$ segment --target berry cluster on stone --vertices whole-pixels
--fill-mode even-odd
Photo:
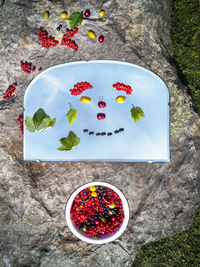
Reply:
[[[42,44],[43,47],[48,48],[51,46],[54,47],[57,45],[58,45],[59,41],[55,40],[55,38],[51,36],[49,36],[47,31],[45,30],[42,29],[44,28],[40,28],[39,30],[38,28],[38,36],[39,40]]]
[[[113,88],[114,88],[118,91],[125,91],[126,93],[126,94],[130,95],[132,93],[132,89],[131,86],[127,85],[126,85],[122,83],[117,82],[116,84],[113,84]]]
[[[20,117],[17,118],[17,122],[18,121],[20,125],[20,129],[23,136],[23,125],[24,121],[23,114],[22,114],[18,116]]]
[[[33,64],[31,63],[26,61],[24,62],[21,60],[20,62],[21,68],[24,72],[28,74],[35,71],[36,69],[36,67],[31,65]]]
[[[75,84],[73,89],[70,89],[71,96],[72,95],[74,96],[79,95],[83,92],[88,89],[92,89],[93,87],[91,84],[85,81],[86,82],[82,82]]]
[[[96,238],[100,238],[106,235],[111,235],[118,231],[124,219],[124,214],[122,202],[118,194],[111,189],[107,187],[103,186],[91,186],[83,190],[75,197],[70,213],[71,218],[74,223],[76,228],[81,230],[89,237]]]
[[[16,89],[17,83],[14,83],[8,87],[3,97],[3,99],[9,99],[12,95],[13,97],[13,93],[14,94]]]
[[[61,45],[65,45],[69,47],[70,48],[71,48],[75,51],[79,50],[78,49],[78,45],[72,40],[69,38],[73,38],[76,33],[78,32],[78,28],[74,27],[76,28],[74,28],[71,30],[67,30],[66,34],[64,34],[61,42]]]

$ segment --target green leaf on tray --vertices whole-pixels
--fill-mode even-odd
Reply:
[[[58,147],[57,149],[61,151],[67,151],[71,150],[77,146],[80,142],[80,138],[76,136],[76,134],[72,131],[70,131],[67,137],[64,137],[59,140],[62,146]]]
[[[27,116],[25,120],[25,124],[27,128],[30,132],[35,132],[36,129],[35,128],[34,123],[32,118]]]
[[[73,12],[75,13],[71,13],[73,14],[68,18],[70,26],[70,29],[72,29],[78,25],[80,25],[82,22],[83,18],[83,14],[78,12]]]
[[[54,118],[50,120],[49,127],[53,127],[56,121],[56,118]]]
[[[69,125],[72,125],[74,122],[78,114],[78,113],[77,109],[74,109],[72,107],[66,115],[68,117],[68,121]]]
[[[25,124],[27,128],[28,131],[32,132],[39,131],[43,131],[49,128],[49,127],[53,127],[56,121],[56,118],[51,119],[45,112],[42,108],[39,108],[35,113],[33,117],[33,118],[27,116],[25,120]]]
[[[131,113],[131,118],[133,118],[135,123],[137,123],[140,119],[141,117],[145,117],[145,115],[143,111],[140,107],[135,107],[133,106],[130,111]]]

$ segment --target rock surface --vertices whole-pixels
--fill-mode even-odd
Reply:
[[[123,0],[88,1],[6,0],[0,2],[0,27],[1,31],[0,48],[0,92],[1,98],[7,87],[14,82],[19,82],[15,97],[6,101],[0,101],[0,123],[1,127],[0,136],[1,141],[0,154],[0,174],[1,178],[0,187],[1,209],[0,248],[0,265],[6,267],[26,266],[61,267],[77,267],[130,266],[139,248],[145,243],[175,234],[189,227],[198,204],[198,178],[200,167],[199,155],[200,141],[200,120],[192,109],[190,100],[177,77],[176,72],[172,59],[172,49],[170,37],[170,0],[143,0],[133,1]],[[54,65],[69,62],[90,59],[111,59],[131,62],[145,67],[157,73],[165,82],[169,88],[171,119],[170,123],[171,139],[171,163],[107,163],[97,162],[33,163],[23,162],[23,140],[16,119],[23,110],[23,96],[28,84],[39,72],[28,75],[20,70],[20,60],[27,60],[44,69]],[[130,220],[127,230],[119,239],[109,244],[98,246],[89,245],[80,241],[71,234],[64,221],[64,212],[66,201],[75,188],[84,183],[98,180],[108,182],[120,188],[127,197],[130,205]],[[56,31],[56,27],[60,24],[59,14],[65,9],[69,14],[75,11],[83,11],[89,7],[91,13],[91,19],[97,19],[99,10],[105,9],[107,14],[104,20],[84,20],[75,39],[80,49],[76,52],[68,48],[59,46],[48,49],[42,48],[37,37],[37,29],[42,26],[57,39],[61,40],[61,33]],[[102,46],[95,40],[88,39],[87,35],[88,29],[105,36],[105,41]],[[44,20],[42,15],[48,9],[51,15],[50,20]],[[67,28],[67,21],[62,21],[63,28]]]

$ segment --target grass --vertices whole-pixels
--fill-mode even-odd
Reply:
[[[196,213],[193,223],[189,230],[183,231],[182,233],[174,235],[173,237],[166,238],[159,241],[150,243],[142,247],[142,248],[137,255],[133,263],[132,267],[200,267],[200,207]]]
[[[177,67],[179,77],[186,86],[190,95],[191,95],[195,110],[200,114],[200,0],[172,0],[172,7],[171,34],[173,46],[174,57],[174,61]],[[144,245],[138,253],[131,267],[200,267],[200,207],[196,213],[193,223],[190,229],[174,236]]]
[[[177,66],[179,76],[182,81],[187,87],[190,94],[192,98],[195,110],[200,114],[200,0],[174,0],[172,5],[171,34],[172,39],[174,56],[174,60]]]

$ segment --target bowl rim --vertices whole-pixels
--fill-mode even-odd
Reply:
[[[123,193],[115,186],[111,184],[104,182],[92,182],[81,185],[77,188],[70,196],[67,201],[65,209],[65,219],[68,226],[72,233],[77,237],[83,241],[92,244],[103,244],[114,241],[116,239],[124,232],[128,224],[129,220],[129,213],[130,213],[129,209],[129,205],[127,200]],[[74,226],[71,220],[70,213],[71,207],[73,203],[75,196],[86,187],[95,186],[105,186],[111,189],[117,193],[121,199],[122,201],[124,213],[124,218],[123,222],[118,231],[117,231],[113,234],[112,235],[105,238],[99,239],[93,239],[89,237],[83,235],[79,233],[79,232]]]

